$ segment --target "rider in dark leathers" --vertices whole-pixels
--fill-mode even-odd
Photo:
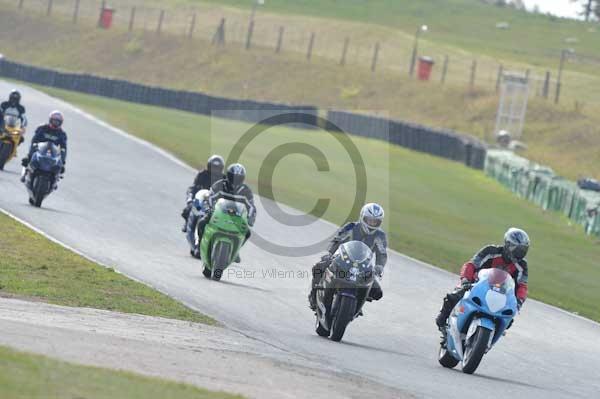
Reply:
[[[25,107],[20,103],[21,98],[21,94],[16,90],[12,90],[7,101],[0,103],[0,127],[4,127],[4,118],[7,114],[18,118],[23,132],[23,134],[27,125],[27,120]],[[20,139],[19,145],[24,142],[24,138],[22,135]]]
[[[22,159],[22,166],[27,168],[33,154],[36,150],[38,143],[49,142],[59,146],[61,150],[61,155],[63,166],[60,174],[64,174],[67,155],[67,133],[61,128],[64,121],[64,115],[59,111],[51,111],[48,124],[42,125],[37,128],[33,137],[29,151],[28,156]],[[22,181],[25,181],[25,174],[23,174]]]
[[[188,188],[186,205],[181,214],[185,221],[181,231],[187,232],[188,218],[190,214],[192,203],[196,194],[201,190],[209,190],[213,184],[225,177],[223,173],[224,169],[224,159],[219,155],[214,154],[208,160],[206,169],[200,170],[194,180],[193,185]]]
[[[369,203],[362,207],[359,221],[348,223],[340,228],[332,240],[328,248],[328,253],[323,256],[320,261],[315,264],[312,269],[312,275],[311,290],[308,297],[310,307],[313,311],[316,310],[316,286],[324,275],[326,268],[330,265],[333,255],[337,250],[341,244],[350,241],[360,241],[366,244],[376,255],[376,260],[375,273],[381,278],[383,274],[384,267],[387,262],[387,238],[385,233],[380,227],[384,217],[384,212],[382,207],[377,204]],[[383,294],[380,284],[376,279],[370,292],[369,299],[378,300],[382,298]]]

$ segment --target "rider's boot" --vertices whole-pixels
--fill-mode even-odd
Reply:
[[[316,288],[313,287],[310,292],[308,296],[309,306],[311,310],[316,311],[317,307],[316,300]]]
[[[449,299],[450,298],[446,297],[445,296],[443,304],[438,315],[435,320],[437,327],[441,330],[445,330],[447,320],[451,312],[454,305]]]
[[[22,183],[25,183],[27,174],[27,168],[23,167],[20,180],[21,180]]]

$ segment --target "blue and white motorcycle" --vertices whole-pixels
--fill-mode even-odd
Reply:
[[[454,308],[448,320],[445,342],[441,343],[438,360],[441,365],[448,368],[454,368],[460,361],[464,373],[471,374],[475,372],[483,357],[496,343],[510,325],[518,310],[515,292],[515,283],[511,275],[503,270],[494,268],[481,270],[478,275],[478,282],[472,286],[470,290],[466,292],[462,300]]]
[[[29,203],[36,207],[41,207],[43,200],[57,188],[58,181],[62,178],[61,172],[63,165],[60,147],[50,142],[43,142],[35,145],[35,150],[29,163],[27,168],[23,171],[24,175],[22,180],[26,186],[29,194]]]

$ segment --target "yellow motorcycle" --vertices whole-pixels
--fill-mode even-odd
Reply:
[[[0,170],[4,170],[4,166],[8,161],[17,156],[17,147],[23,140],[24,129],[21,127],[21,123],[18,117],[11,115],[5,115],[4,120],[4,125],[0,132]]]

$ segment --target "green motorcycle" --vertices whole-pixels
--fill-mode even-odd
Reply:
[[[246,240],[249,232],[248,217],[248,210],[244,204],[227,199],[221,197],[214,206],[214,210],[209,221],[205,227],[200,246],[201,257],[204,266],[203,273],[205,277],[213,279],[217,281],[221,279],[224,270],[233,263]]]

